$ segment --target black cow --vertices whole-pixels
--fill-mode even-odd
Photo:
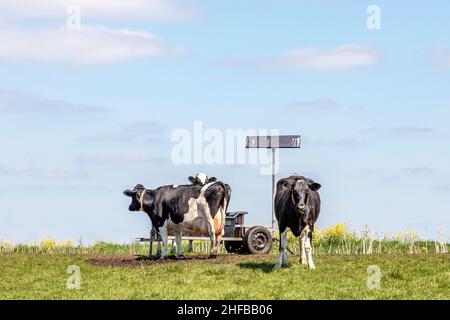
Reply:
[[[312,234],[314,229],[314,225],[319,215],[321,203],[318,191],[322,186],[311,179],[297,175],[292,175],[290,177],[278,180],[274,206],[276,218],[278,222],[280,237],[279,255],[274,269],[279,269],[283,265],[288,265],[286,250],[287,244],[287,235],[288,227],[296,237],[300,237],[301,263],[306,265],[311,269],[315,269],[311,251]]]
[[[177,257],[182,257],[181,244],[183,234],[199,236],[208,236],[211,240],[211,256],[213,257],[217,255],[218,246],[224,233],[225,217],[226,212],[230,199],[230,190],[228,186],[222,182],[216,180],[203,185],[173,185],[163,186],[153,190],[147,189],[143,186],[139,184],[132,190],[124,190],[125,195],[131,197],[132,201],[129,207],[129,211],[141,211],[148,214],[154,227],[161,237],[163,245],[163,250],[161,258],[165,259],[167,252],[167,238],[169,233],[174,233],[176,238],[177,246]]]

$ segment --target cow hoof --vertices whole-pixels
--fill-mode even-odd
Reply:
[[[163,256],[162,255],[159,259],[160,261],[164,261],[168,259],[167,258]]]
[[[303,265],[307,266],[308,265],[307,262],[306,260],[305,262],[306,258],[305,260],[301,259],[300,258],[300,263]]]
[[[281,269],[281,265],[274,265],[273,270],[272,268],[273,271]]]
[[[209,258],[212,259],[216,259],[217,257],[217,255],[215,254],[211,254]]]

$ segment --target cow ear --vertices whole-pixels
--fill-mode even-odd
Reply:
[[[195,184],[195,178],[193,176],[189,176],[188,178],[189,182],[192,182],[190,183]]]
[[[318,191],[321,187],[322,186],[318,183],[314,182],[310,183],[309,182],[308,186],[310,190],[314,191]]]
[[[293,188],[294,186],[294,184],[288,184],[290,183],[286,180],[288,179],[283,179],[279,181],[278,184],[281,188],[290,188],[288,187]]]
[[[123,192],[125,196],[132,197],[136,194],[136,191],[133,191],[128,189]]]
[[[207,182],[209,183],[214,182],[218,181],[217,180],[217,178],[216,177],[212,177],[210,178],[209,178]]]

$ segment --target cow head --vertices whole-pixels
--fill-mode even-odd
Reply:
[[[208,178],[206,174],[204,173],[197,173],[195,177],[192,176],[188,177],[188,179],[192,184],[197,185],[204,185],[213,182],[217,181],[217,178],[213,177]]]
[[[301,178],[295,180],[295,182],[292,186],[292,197],[293,205],[295,205],[297,209],[302,215],[306,213],[308,209],[308,199],[310,191],[318,191],[322,186],[311,179],[299,179]]]
[[[145,208],[150,210],[153,206],[154,202],[154,191],[145,189],[143,185],[138,184],[131,190],[128,189],[123,192],[125,196],[131,197],[131,203],[129,206],[129,211],[141,211]]]

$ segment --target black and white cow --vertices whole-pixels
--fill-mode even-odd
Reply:
[[[289,177],[279,180],[277,184],[274,206],[276,218],[278,222],[280,237],[279,254],[274,269],[280,268],[288,263],[286,250],[287,244],[287,237],[288,227],[296,237],[300,237],[301,263],[306,265],[311,269],[315,269],[311,250],[312,234],[314,229],[314,225],[319,216],[321,203],[318,191],[322,186],[311,179],[297,175],[293,175]]]
[[[192,185],[198,185],[203,186],[209,183],[216,182],[218,178],[214,177],[209,177],[205,175],[207,174],[201,173],[197,173],[195,177],[191,176],[188,177],[188,181],[191,182]],[[228,184],[224,184],[227,191],[228,197],[228,199],[229,199],[231,198],[231,188]],[[228,200],[228,201],[229,204],[229,200]]]
[[[162,238],[163,248],[161,259],[165,259],[167,252],[167,238],[169,234],[174,234],[177,242],[177,257],[182,257],[181,247],[182,235],[209,236],[211,241],[211,257],[215,257],[224,232],[225,220],[226,211],[229,203],[231,190],[228,185],[211,177],[212,181],[205,184],[179,185],[173,185],[163,186],[153,190],[147,189],[143,186],[139,184],[135,186],[133,190],[125,190],[124,194],[132,199],[129,209],[131,211],[141,211],[147,213],[151,220],[154,227]]]
[[[189,182],[194,185],[204,185],[210,182],[214,182],[218,180],[214,177],[209,178],[206,174],[199,172],[201,173],[197,173],[195,177],[192,176],[188,177]]]

